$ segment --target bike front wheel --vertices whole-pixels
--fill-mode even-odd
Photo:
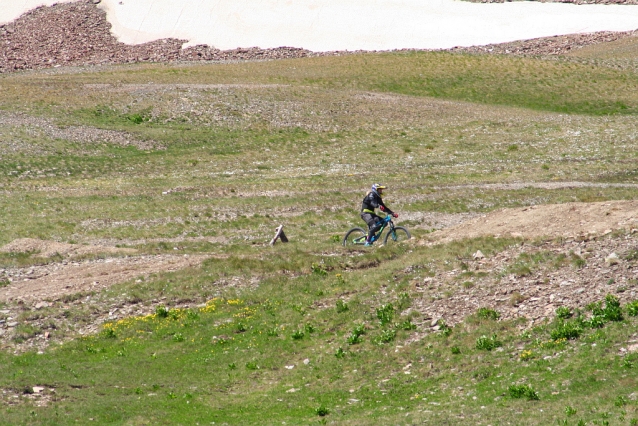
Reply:
[[[367,238],[367,233],[363,228],[356,227],[349,230],[345,235],[342,242],[343,246],[348,246],[361,245],[365,244],[366,236]]]
[[[411,235],[409,231],[405,228],[400,226],[397,226],[392,229],[385,235],[384,244],[388,244],[388,242],[401,242],[410,239]]]

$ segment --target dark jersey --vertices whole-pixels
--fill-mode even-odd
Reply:
[[[383,203],[383,201],[377,193],[370,191],[363,200],[361,212],[371,213],[374,214],[375,207],[376,208],[384,207],[381,209],[391,215],[394,213]]]

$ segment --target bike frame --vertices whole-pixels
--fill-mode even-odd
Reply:
[[[392,215],[387,215],[381,221],[382,225],[380,229],[373,235],[371,243],[372,242],[378,241],[386,227],[389,225],[391,230],[394,228],[394,224],[392,221]],[[366,235],[355,240],[355,244],[365,244]]]

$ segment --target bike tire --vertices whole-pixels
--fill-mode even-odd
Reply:
[[[405,228],[400,226],[396,226],[393,230],[390,230],[386,233],[384,241],[384,245],[390,242],[400,242],[405,241],[411,238],[410,232]]]
[[[365,238],[363,242],[356,242],[362,237],[366,238],[367,233],[364,229],[359,227],[356,227],[349,230],[345,235],[342,242],[343,246],[348,246],[361,245],[365,243]]]

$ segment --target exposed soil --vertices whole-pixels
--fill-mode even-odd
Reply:
[[[583,308],[592,303],[601,301],[608,294],[614,294],[624,303],[637,299],[638,283],[638,200],[592,203],[571,203],[499,210],[432,233],[427,239],[415,242],[419,245],[428,245],[486,236],[519,238],[520,243],[490,257],[478,252],[463,261],[464,268],[444,272],[412,282],[416,291],[422,293],[412,308],[424,316],[420,336],[432,328],[438,329],[437,320],[442,318],[450,325],[458,323],[481,307],[487,307],[499,311],[505,319],[526,317],[525,328],[555,316],[556,307]]]
[[[206,256],[172,255],[147,255],[135,256],[137,249],[102,246],[70,244],[26,238],[16,240],[0,248],[0,252],[9,253],[27,253],[42,259],[45,264],[23,268],[10,268],[0,269],[0,279],[9,284],[0,288],[0,302],[28,302],[55,301],[66,295],[101,290],[114,284],[160,272],[171,271],[199,265]]]
[[[84,245],[62,243],[54,241],[47,241],[29,238],[24,238],[15,240],[8,244],[0,248],[0,252],[5,253],[35,253],[41,257],[46,257],[59,256],[70,257],[94,254],[136,254],[137,250],[128,248],[108,247],[103,247]]]
[[[553,205],[541,205],[515,209],[501,209],[491,213],[433,233],[432,238],[439,242],[446,242],[466,238],[474,238],[488,235],[522,237],[528,239],[547,237],[553,238],[557,237],[585,239],[589,236],[599,236],[620,229],[638,229],[638,200],[630,201],[612,201],[593,203],[569,203]]]

